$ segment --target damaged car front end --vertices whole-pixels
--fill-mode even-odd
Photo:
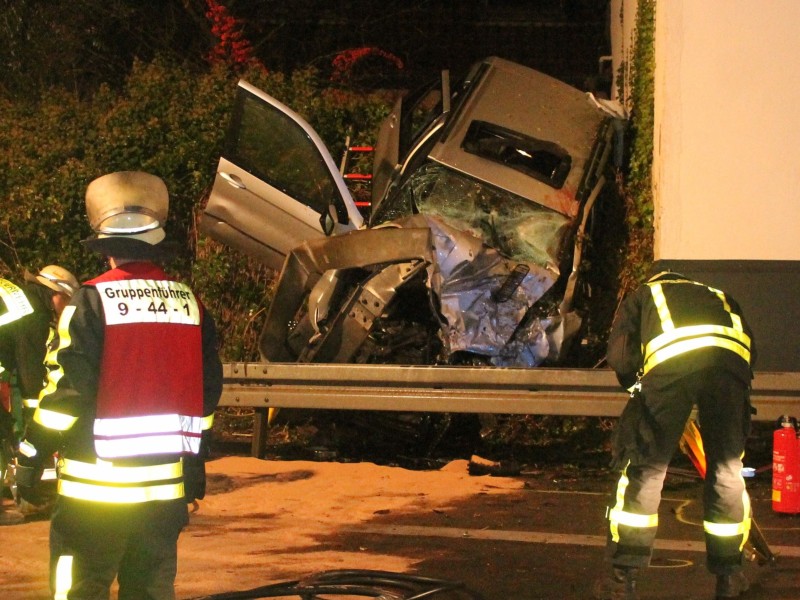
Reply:
[[[614,136],[613,117],[589,95],[534,70],[492,56],[476,65],[462,80],[451,81],[447,72],[432,85],[399,100],[379,131],[373,163],[372,211],[367,225],[362,222],[342,176],[321,141],[301,117],[262,92],[242,82],[229,141],[200,227],[213,238],[257,257],[281,272],[258,348],[263,360],[275,362],[520,366],[560,365],[581,331],[582,262],[593,207],[603,189]],[[291,165],[293,148],[305,141],[316,149],[296,152],[305,162],[298,167]],[[314,183],[303,188],[293,177]]]

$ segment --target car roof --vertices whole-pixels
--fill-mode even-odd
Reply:
[[[445,133],[429,154],[430,158],[468,175],[536,202],[565,215],[572,216],[577,215],[579,205],[578,192],[600,128],[607,116],[592,100],[589,95],[559,80],[527,67],[496,57],[491,57],[481,62],[474,86],[445,127]],[[572,164],[568,174],[562,185],[557,189],[518,170],[464,150],[463,143],[471,126],[476,120],[559,146],[571,156]]]

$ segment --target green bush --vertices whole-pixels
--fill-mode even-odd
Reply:
[[[0,218],[0,276],[19,277],[23,269],[34,270],[51,263],[62,264],[83,280],[103,271],[102,258],[85,250],[80,241],[92,234],[84,213],[84,191],[91,180],[106,173],[123,170],[143,170],[164,178],[170,192],[170,215],[166,229],[181,249],[176,261],[168,266],[175,274],[191,280],[224,333],[223,356],[225,360],[257,360],[256,339],[268,306],[275,274],[251,260],[198,235],[197,220],[213,181],[235,94],[237,77],[221,66],[204,72],[156,61],[149,63],[136,63],[121,89],[103,86],[89,99],[81,100],[63,90],[49,90],[40,101],[23,102],[0,98],[0,167],[5,176],[0,181],[0,194],[4,208]],[[287,76],[255,68],[243,76],[304,116],[318,131],[335,156],[341,151],[348,132],[360,143],[371,144],[379,122],[389,109],[383,98],[358,96],[343,89],[334,89],[309,68]]]

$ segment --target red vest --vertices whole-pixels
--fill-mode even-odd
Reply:
[[[99,457],[109,459],[144,455],[198,453],[203,423],[203,368],[201,331],[202,307],[188,286],[171,279],[152,262],[126,263],[86,283],[97,290],[101,298],[105,320],[103,351],[97,395],[97,411],[94,425],[95,445]]]

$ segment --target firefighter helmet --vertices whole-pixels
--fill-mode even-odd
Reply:
[[[85,201],[87,216],[95,235],[83,242],[87,247],[107,256],[148,259],[165,257],[165,236],[164,225],[168,215],[169,195],[164,181],[157,176],[142,172],[124,171],[107,174],[92,181],[87,188]]]
[[[37,275],[31,275],[29,279],[38,283],[58,293],[71,297],[78,288],[79,284],[75,276],[66,269],[57,265],[49,265],[42,268]]]

